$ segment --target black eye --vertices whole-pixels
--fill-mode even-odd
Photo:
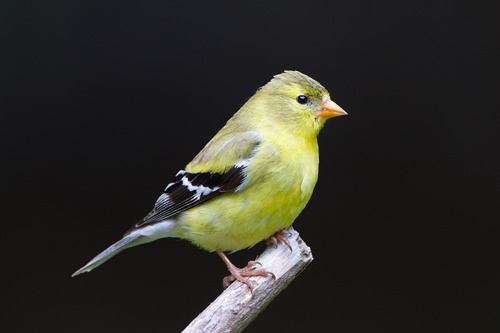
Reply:
[[[296,99],[299,104],[306,104],[309,100],[309,98],[307,96],[303,95],[298,95]]]

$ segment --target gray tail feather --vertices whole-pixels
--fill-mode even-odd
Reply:
[[[149,239],[137,233],[131,234],[125,236],[120,240],[109,247],[94,258],[88,263],[84,266],[71,275],[74,277],[85,272],[89,272],[102,264],[109,259],[115,255],[128,248],[145,243],[152,241],[154,239]]]

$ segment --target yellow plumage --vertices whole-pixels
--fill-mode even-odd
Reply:
[[[177,180],[170,184],[149,215],[130,230],[121,241],[113,245],[82,268],[76,274],[93,269],[123,249],[164,237],[177,237],[188,240],[208,251],[235,251],[250,247],[261,241],[290,226],[305,207],[311,196],[318,177],[319,158],[317,136],[327,118],[347,114],[330,99],[328,92],[318,82],[299,72],[288,71],[277,76],[266,85],[258,90],[184,169],[179,172]]]

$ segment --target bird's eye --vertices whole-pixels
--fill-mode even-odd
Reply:
[[[307,96],[303,95],[298,95],[296,99],[299,104],[306,104],[309,100],[309,98]]]

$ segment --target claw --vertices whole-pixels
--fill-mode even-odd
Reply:
[[[280,241],[286,245],[290,250],[291,252],[293,251],[291,246],[287,238],[288,237],[292,234],[291,233],[285,229],[282,229],[271,236],[268,240],[268,242],[273,244],[276,248],[278,245],[278,241]]]
[[[221,258],[226,264],[231,275],[227,276],[223,279],[223,287],[226,288],[233,282],[237,280],[247,285],[252,293],[255,287],[255,283],[249,280],[247,277],[254,276],[271,276],[275,279],[275,275],[271,272],[265,269],[261,268],[257,269],[256,267],[257,265],[261,266],[260,262],[253,261],[249,261],[247,266],[243,268],[238,268],[231,263],[225,254],[221,251],[217,250],[217,252]]]

